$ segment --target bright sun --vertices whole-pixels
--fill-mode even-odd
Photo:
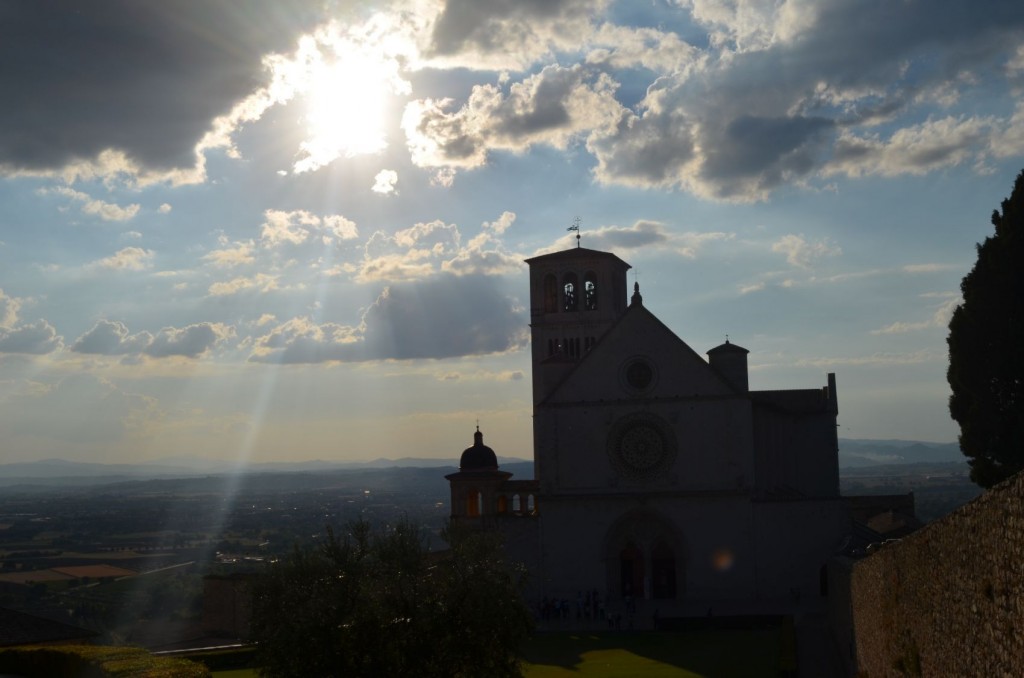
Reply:
[[[387,147],[385,124],[390,103],[396,89],[395,64],[353,49],[339,54],[333,62],[318,62],[312,65],[307,92],[305,96],[306,108],[305,123],[308,137],[300,145],[304,155],[294,166],[296,172],[315,170],[341,156],[349,157],[376,153]]]

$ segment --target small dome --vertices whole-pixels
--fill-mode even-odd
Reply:
[[[471,471],[498,470],[498,465],[496,455],[494,451],[489,447],[483,444],[483,436],[478,427],[474,435],[474,445],[463,452],[460,461],[460,471]]]

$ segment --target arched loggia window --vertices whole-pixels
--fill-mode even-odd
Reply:
[[[587,272],[584,278],[584,287],[583,291],[584,297],[584,310],[596,310],[598,301],[597,293],[596,276],[593,272]]]
[[[557,312],[558,308],[557,291],[557,281],[554,274],[549,274],[544,278],[543,289],[543,307],[545,313],[550,313]]]
[[[578,298],[579,290],[578,279],[575,273],[567,273],[563,279],[563,310],[568,311],[576,311],[578,307]]]

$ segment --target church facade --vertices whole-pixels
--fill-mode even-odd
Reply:
[[[625,276],[630,266],[612,253],[576,248],[529,259],[534,425],[534,480],[519,480],[499,469],[495,455],[477,430],[473,446],[463,453],[459,471],[450,475],[453,521],[502,530],[509,555],[530,567],[535,597],[576,600],[580,591],[593,591],[610,606],[648,600],[665,616],[707,609],[783,608],[802,598],[823,595],[825,562],[842,547],[850,529],[849,514],[839,493],[836,380],[831,373],[823,386],[800,390],[754,391],[748,387],[747,350],[728,341],[700,356],[646,308],[636,284],[630,297]]]

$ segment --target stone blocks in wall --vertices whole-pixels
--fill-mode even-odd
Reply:
[[[940,520],[895,543],[885,545],[853,566],[850,589],[858,675],[871,677],[888,676],[1017,676],[1024,666],[1024,475],[1017,475]]]

